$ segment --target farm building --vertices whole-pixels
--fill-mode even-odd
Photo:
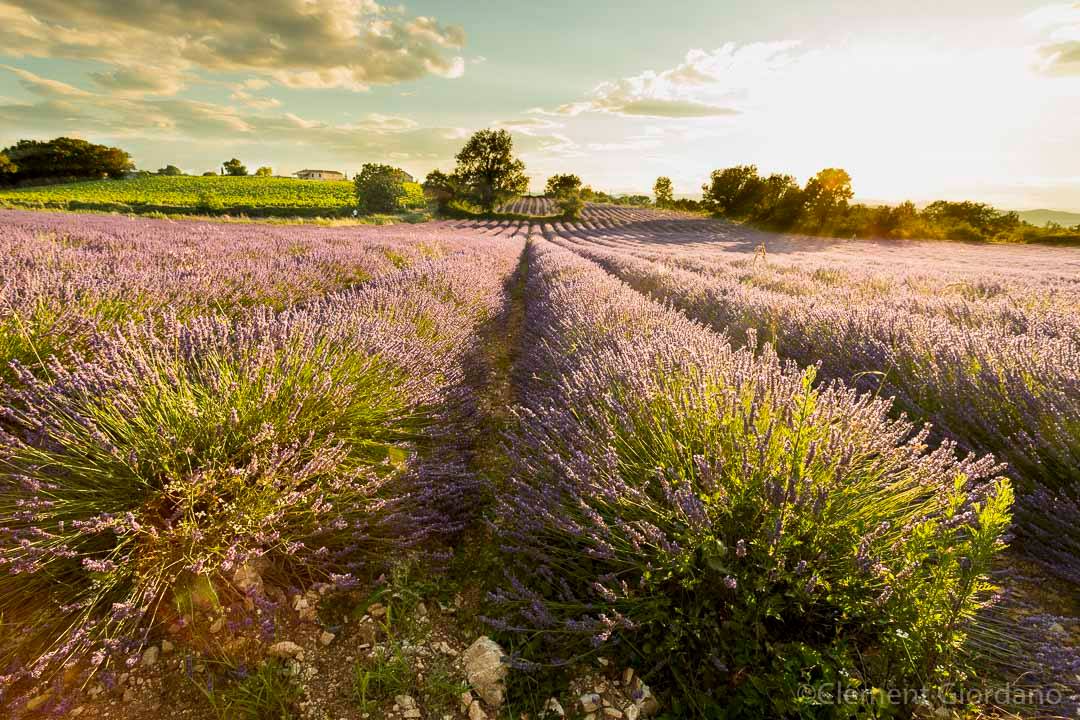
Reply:
[[[312,180],[343,180],[347,179],[345,174],[337,171],[305,169],[294,173],[299,179]]]

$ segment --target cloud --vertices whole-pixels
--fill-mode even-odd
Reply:
[[[1037,69],[1046,75],[1055,76],[1080,76],[1080,3],[1049,5],[1032,12],[1025,17],[1026,22],[1040,34],[1041,40],[1037,50]]]
[[[629,116],[664,118],[699,118],[732,116],[742,113],[741,102],[756,84],[793,61],[788,52],[796,43],[782,42],[739,44],[729,43],[711,52],[696,49],[688,52],[683,63],[664,71],[646,71],[638,75],[599,84],[585,100],[565,104],[552,111],[539,111],[543,114],[575,116],[588,112],[598,112]]]
[[[230,99],[235,100],[252,109],[257,110],[267,110],[280,107],[281,103],[277,98],[256,96],[242,90],[237,90],[230,95]]]
[[[94,78],[105,88],[111,84],[132,91],[141,84],[150,92],[177,91],[180,71],[247,72],[274,79],[290,87],[311,88],[343,87],[355,90],[419,79],[426,76],[458,77],[464,72],[465,59],[457,53],[466,43],[463,29],[426,17],[407,17],[402,9],[385,7],[374,0],[93,0],[78,2],[65,0],[0,0],[0,46],[10,55],[92,60],[114,65],[117,69]],[[150,66],[175,68],[169,80],[151,81],[147,73],[130,69]]]
[[[174,95],[185,87],[185,81],[182,75],[169,71],[148,67],[118,68],[109,72],[91,73],[90,77],[98,86],[115,93],[133,95],[149,94],[158,95]]]
[[[89,96],[87,92],[68,84],[58,81],[41,77],[29,71],[11,66],[4,65],[0,67],[15,74],[19,79],[22,86],[28,91],[36,95],[48,98],[68,98]]]

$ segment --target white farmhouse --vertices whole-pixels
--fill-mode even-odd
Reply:
[[[305,169],[294,173],[299,179],[312,180],[345,180],[346,176],[342,172],[327,170]]]

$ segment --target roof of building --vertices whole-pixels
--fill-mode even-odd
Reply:
[[[298,176],[300,174],[311,173],[329,173],[342,175],[343,173],[339,171],[330,170],[310,169],[306,169],[295,172]]]

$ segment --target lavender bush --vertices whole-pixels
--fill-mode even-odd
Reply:
[[[644,259],[624,250],[614,251],[583,243],[574,248],[636,288],[684,309],[693,317],[745,340],[748,330],[773,342],[781,356],[818,367],[825,378],[845,380],[860,390],[893,397],[898,407],[916,419],[931,422],[938,433],[969,452],[990,453],[1007,462],[1022,491],[1017,508],[1017,533],[1026,550],[1058,576],[1080,584],[1080,396],[1080,313],[1070,310],[1077,298],[1070,289],[1047,294],[1045,303],[1034,300],[1037,290],[1028,287],[1026,305],[1000,299],[994,302],[902,292],[860,298],[857,283],[835,288],[783,292],[761,287],[769,277],[773,287],[794,277],[807,284],[828,275],[756,270],[757,284],[747,284],[722,274],[727,265],[713,266],[713,272],[696,272]],[[939,278],[925,283],[942,290],[948,283]]]
[[[950,444],[929,452],[925,433],[888,416],[889,402],[837,385],[815,386],[812,372],[781,364],[769,349],[733,351],[721,337],[646,299],[571,253],[539,240],[529,248],[528,339],[538,350],[520,375],[525,401],[509,445],[516,464],[510,491],[500,497],[498,527],[514,562],[507,585],[494,599],[502,613],[491,622],[518,640],[518,665],[561,664],[587,653],[619,653],[669,690],[677,712],[693,716],[711,713],[819,716],[831,711],[799,696],[798,686],[836,683],[861,688],[933,687],[964,678],[964,642],[975,612],[988,600],[987,572],[1009,522],[1011,490],[990,459],[957,459]]]
[[[0,608],[3,618],[0,664],[9,704],[23,680],[45,681],[64,668],[98,670],[134,662],[143,643],[161,619],[183,617],[194,596],[222,605],[243,594],[232,578],[238,569],[255,565],[282,586],[343,585],[400,552],[461,528],[472,480],[447,461],[447,445],[469,430],[464,364],[477,340],[476,330],[504,303],[503,285],[516,260],[517,248],[476,240],[475,247],[281,313],[257,308],[234,318],[215,313],[182,321],[168,314],[125,325],[98,338],[92,353],[45,361],[40,373],[14,362],[16,382],[4,389],[0,440]],[[441,461],[436,475],[427,464],[434,455]]]

